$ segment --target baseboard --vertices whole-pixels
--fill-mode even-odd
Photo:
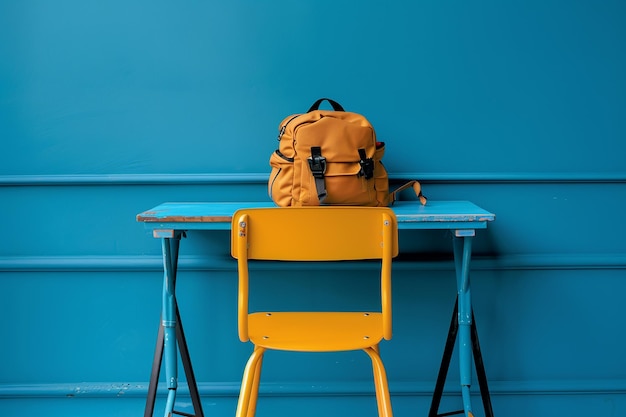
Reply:
[[[148,382],[82,382],[80,383],[34,384],[0,384],[0,399],[49,398],[64,398],[71,397],[90,398],[147,397]],[[489,392],[493,396],[561,395],[597,395],[626,394],[626,379],[612,379],[608,380],[548,380],[506,381],[489,381]],[[356,382],[328,383],[313,381],[300,382],[261,383],[260,394],[264,396],[288,397],[339,396],[365,396],[374,395],[371,382]],[[397,382],[390,380],[389,385],[392,396],[432,396],[435,382],[427,381]],[[239,395],[239,382],[198,382],[198,393],[203,397],[234,397]],[[461,395],[457,389],[458,383],[453,381],[446,384],[444,395]],[[179,384],[178,393],[182,396],[189,396],[189,386],[184,382]],[[167,388],[163,382],[157,389],[157,395],[166,395]],[[475,383],[471,389],[475,394],[479,394],[478,387]]]

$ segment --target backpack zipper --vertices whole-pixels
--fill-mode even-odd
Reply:
[[[296,115],[295,115],[290,119],[280,128],[277,140],[280,141],[285,131],[287,126],[290,122],[302,114],[298,114]]]
[[[288,162],[292,163],[296,160],[293,158],[288,157],[283,154],[277,149],[276,149],[275,153],[281,158]]]

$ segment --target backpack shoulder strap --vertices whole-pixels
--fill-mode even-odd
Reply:
[[[399,193],[400,192],[410,187],[412,187],[416,195],[419,199],[422,205],[426,205],[427,199],[423,194],[421,190],[421,184],[416,180],[411,180],[396,189],[390,193],[389,198],[389,203],[390,207],[396,200]]]

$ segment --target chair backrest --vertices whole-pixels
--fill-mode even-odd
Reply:
[[[381,300],[385,339],[391,338],[391,261],[398,253],[398,242],[397,221],[394,213],[390,208],[377,207],[323,206],[319,207],[252,208],[239,210],[233,215],[231,233],[231,255],[238,260],[239,286],[238,312],[239,316],[239,336],[242,341],[247,341],[248,289],[248,260],[315,261],[331,261],[377,259],[381,259]]]

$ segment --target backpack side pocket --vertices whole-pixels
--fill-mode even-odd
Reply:
[[[269,196],[277,205],[282,207],[291,206],[293,200],[292,196],[294,168],[294,158],[285,157],[279,150],[277,150],[271,154],[269,163],[271,167],[270,177],[268,183],[268,192]]]

